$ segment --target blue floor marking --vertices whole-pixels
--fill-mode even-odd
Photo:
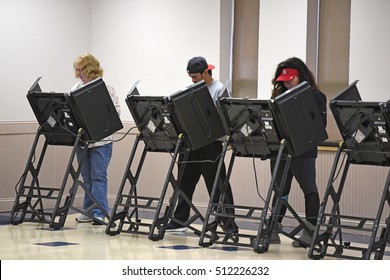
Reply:
[[[165,249],[182,250],[195,249],[199,249],[203,247],[198,247],[183,245],[174,245],[172,246],[159,246],[159,248]]]
[[[56,242],[48,242],[36,243],[33,244],[43,246],[55,247],[64,246],[75,245],[79,245],[79,243],[74,243],[68,242],[58,241]]]
[[[190,246],[184,245],[175,245],[171,246],[159,246],[159,248],[163,249],[182,250],[198,249],[202,249],[203,247]],[[230,251],[237,251],[243,249],[235,246],[225,246],[221,247],[211,247],[209,248],[215,250]]]

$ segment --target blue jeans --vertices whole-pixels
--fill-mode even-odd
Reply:
[[[110,143],[105,145],[91,148],[89,148],[87,152],[83,163],[81,167],[81,174],[85,188],[88,189],[101,207],[108,212],[109,210],[107,195],[108,186],[107,173],[108,166],[112,155],[112,148],[113,144]],[[86,211],[94,202],[89,195],[85,194],[84,196],[83,207]],[[95,217],[99,216],[102,217],[104,216],[99,208],[94,208],[91,213]],[[77,148],[77,157],[79,161],[81,157],[83,150],[82,148]]]

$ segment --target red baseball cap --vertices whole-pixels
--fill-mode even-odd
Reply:
[[[299,71],[297,69],[291,68],[284,68],[279,76],[276,80],[277,81],[288,82],[292,80],[295,76],[299,76]]]

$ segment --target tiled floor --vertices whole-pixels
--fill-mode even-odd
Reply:
[[[53,230],[46,224],[24,222],[18,225],[6,225],[0,226],[1,245],[0,260],[123,260],[216,260],[220,259],[239,260],[308,260],[308,249],[291,247],[291,240],[282,234],[282,244],[271,244],[267,252],[263,253],[256,253],[251,247],[235,246],[227,244],[214,244],[209,247],[199,247],[199,237],[192,232],[188,231],[183,233],[165,233],[164,238],[158,241],[150,241],[147,235],[126,233],[123,232],[117,235],[111,236],[105,233],[106,227],[89,224],[80,224],[75,221],[76,214],[68,216],[64,227],[59,230]],[[390,259],[387,250],[384,259]]]
[[[199,237],[192,232],[188,231],[183,233],[165,233],[164,238],[158,241],[152,241],[148,239],[147,235],[126,233],[121,233],[114,236],[107,235],[105,231],[106,227],[89,224],[80,224],[75,221],[77,214],[68,216],[64,227],[59,230],[51,230],[47,224],[31,223],[26,222],[18,225],[6,225],[0,226],[1,245],[0,259],[15,259],[20,260],[24,259],[65,260],[122,260],[153,259],[157,260],[188,259],[206,260],[211,259],[233,259],[243,260],[266,259],[288,259],[301,260],[308,259],[307,254],[308,250],[301,248],[293,248],[288,238],[282,236],[282,243],[277,245],[270,245],[268,252],[259,254],[249,247],[237,247],[220,244],[215,244],[209,247],[199,247]]]
[[[281,244],[271,244],[266,253],[257,253],[250,247],[214,243],[209,247],[199,246],[199,237],[188,230],[184,233],[165,233],[164,238],[158,241],[151,241],[146,234],[133,234],[122,232],[112,237],[105,233],[106,227],[89,224],[79,224],[74,220],[78,214],[68,215],[64,228],[55,231],[46,224],[24,222],[18,225],[0,225],[0,240],[1,278],[5,280],[19,278],[46,280],[59,279],[124,279],[123,276],[129,276],[133,279],[160,279],[159,276],[164,275],[163,279],[214,279],[256,279],[266,271],[269,279],[297,278],[303,280],[310,279],[321,274],[336,278],[340,275],[346,275],[351,278],[357,279],[381,277],[387,273],[390,262],[390,256],[387,250],[382,261],[353,261],[325,258],[319,261],[313,261],[308,256],[308,249],[292,247],[289,237],[281,235]],[[252,235],[256,233],[248,230],[240,229],[245,233]],[[184,275],[180,274],[172,274],[177,271],[184,271]],[[199,274],[187,274],[191,271]],[[153,274],[142,274],[147,271]]]

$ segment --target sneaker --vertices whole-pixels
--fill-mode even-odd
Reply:
[[[175,222],[172,222],[172,221],[168,223],[166,228],[166,232],[185,232],[187,229],[187,227],[185,227]]]
[[[308,231],[304,230],[302,236],[298,238],[299,240],[300,241],[295,240],[292,242],[292,246],[295,247],[303,247],[305,248],[310,245],[312,241],[313,233]]]
[[[104,223],[104,217],[100,216],[95,216],[92,223],[94,225],[103,225]]]
[[[224,230],[225,233],[231,235],[237,235],[238,233],[238,228],[232,227],[234,226],[230,226],[225,229]]]
[[[274,231],[272,231],[271,234],[270,240],[270,244],[280,244],[281,242],[281,241],[280,237],[278,233]]]
[[[92,219],[89,217],[85,215],[80,215],[80,216],[75,218],[76,221],[80,223],[87,223],[92,222]]]
[[[228,238],[229,239],[233,242],[237,243],[239,240],[238,229],[232,228],[234,227],[230,227],[225,230],[225,233]]]
[[[235,221],[228,221],[224,222],[220,225],[226,236],[234,242],[238,242],[239,241],[238,232],[239,229]]]
[[[277,232],[273,230],[271,233],[270,240],[270,244],[280,244],[281,242],[280,236],[279,236],[278,232]],[[283,227],[281,223],[277,223],[277,226],[279,230],[283,230]]]
[[[292,242],[292,246],[295,247],[302,247],[306,248],[307,246],[306,244],[310,245],[312,241],[315,227],[311,223],[307,222],[305,222],[305,223],[309,229],[309,231],[308,232],[305,228],[303,231],[303,232],[302,236],[298,238],[299,240],[300,241],[295,240]]]

